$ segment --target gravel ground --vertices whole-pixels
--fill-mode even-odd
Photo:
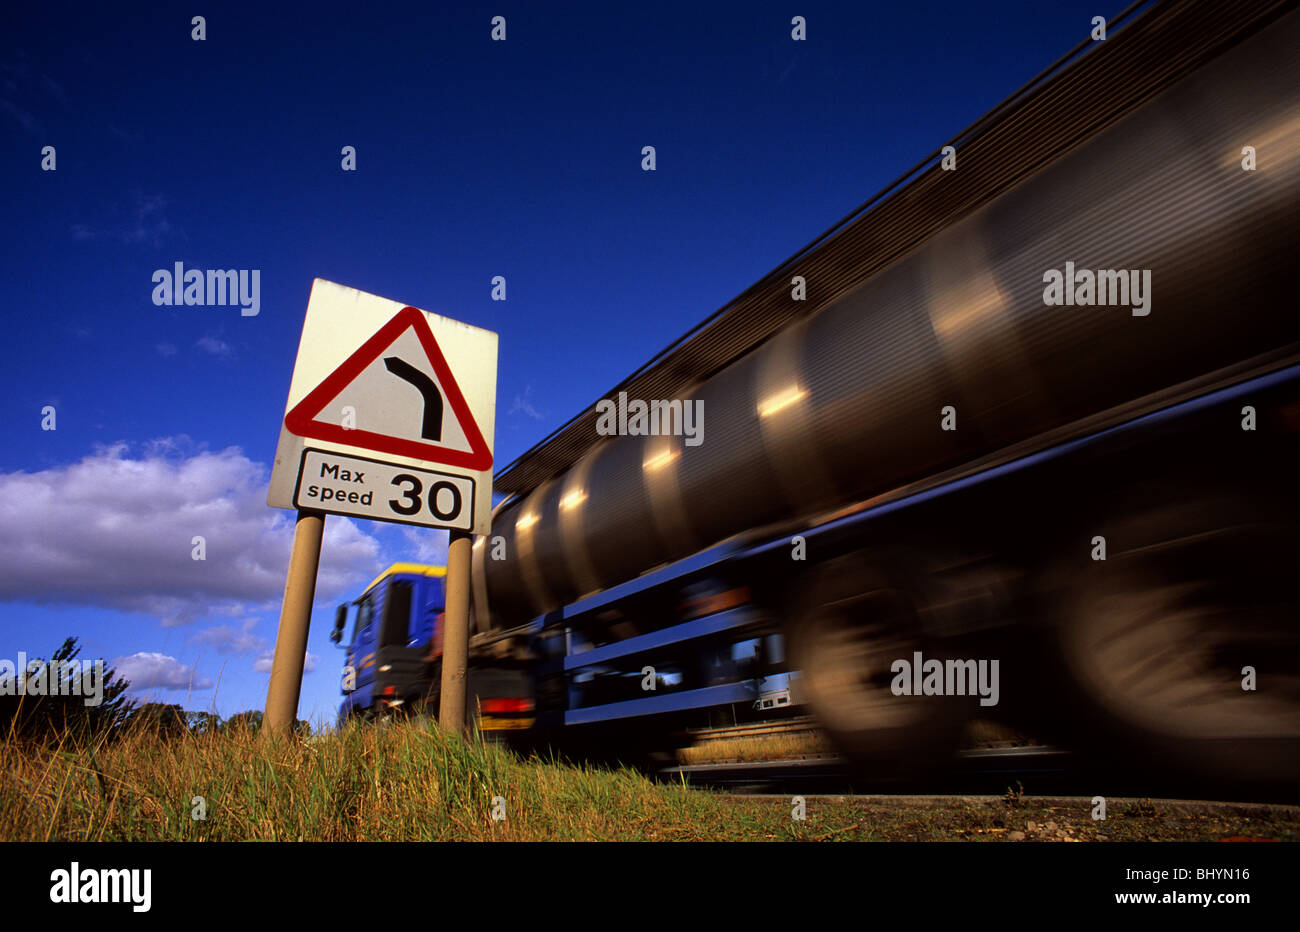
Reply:
[[[793,819],[794,797],[779,796],[734,796],[730,800],[755,828],[767,823],[761,837],[812,840],[1071,842],[1144,841],[1300,841],[1300,807],[1168,800],[1107,799],[1105,820],[1093,820],[1091,798],[893,797],[804,796],[805,820]]]

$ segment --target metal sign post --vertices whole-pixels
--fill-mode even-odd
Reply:
[[[267,497],[270,507],[296,509],[298,516],[263,724],[267,734],[289,734],[296,719],[325,513],[445,529],[450,532],[443,639],[442,728],[459,733],[465,728],[471,535],[490,532],[498,334],[317,278],[312,286]]]
[[[452,530],[450,534],[447,573],[445,579],[445,605],[440,716],[440,725],[444,732],[451,734],[464,733],[466,725],[465,716],[467,701],[467,670],[469,627],[468,615],[471,581],[471,555],[472,535],[466,532]]]
[[[312,603],[314,597],[325,516],[317,512],[299,510],[288,570],[261,734],[270,737],[287,737],[295,724],[303,674]]]

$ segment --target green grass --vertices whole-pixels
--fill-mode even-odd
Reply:
[[[519,756],[478,739],[450,738],[414,722],[356,725],[323,736],[267,744],[251,733],[188,735],[166,741],[142,732],[98,748],[5,745],[6,768],[0,778],[0,838],[7,840],[303,840],[307,841],[470,840],[637,840],[711,837],[701,831],[721,820],[722,802],[714,795],[680,787],[656,785],[630,769],[607,770]],[[206,801],[206,820],[193,819],[194,796]],[[494,797],[501,797],[505,820],[493,819]]]
[[[449,738],[415,721],[350,726],[327,735],[269,743],[246,731],[162,738],[142,731],[97,748],[0,743],[6,766],[0,773],[0,840],[111,841],[285,840],[324,841],[653,841],[768,840],[847,841],[956,839],[998,841],[1014,839],[1068,841],[1214,839],[1251,836],[1300,841],[1300,808],[1224,806],[1210,810],[1114,800],[1106,823],[1092,822],[1087,798],[1064,805],[1033,799],[961,798],[909,802],[885,797],[808,797],[805,820],[793,820],[790,796],[738,798],[678,785],[657,785],[631,769],[606,769],[518,755],[475,738]],[[191,818],[197,796],[206,800],[206,819]],[[494,797],[502,797],[505,820],[493,820]]]

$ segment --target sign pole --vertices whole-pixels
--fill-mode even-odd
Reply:
[[[449,550],[446,576],[442,671],[440,702],[440,724],[443,731],[449,734],[462,734],[465,730],[465,716],[467,700],[467,671],[469,628],[468,614],[471,582],[471,554],[472,534],[466,531],[450,530],[449,535]]]
[[[262,728],[263,736],[288,736],[296,722],[305,658],[311,611],[314,598],[325,517],[323,513],[300,509],[298,513],[291,556],[289,564]]]
[[[450,530],[444,606],[440,725],[446,733],[464,734],[467,716],[471,543],[474,535],[490,533],[498,334],[317,278],[313,281],[267,494],[267,506],[298,510],[298,519],[269,686],[264,725],[267,734],[288,734],[295,722],[325,513]],[[397,689],[386,664],[375,671],[377,699]],[[352,415],[368,412],[359,426]]]

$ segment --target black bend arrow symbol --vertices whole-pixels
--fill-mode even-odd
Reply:
[[[383,358],[386,368],[393,374],[416,387],[422,395],[424,400],[423,422],[421,436],[427,440],[441,442],[441,436],[443,412],[443,399],[435,382],[424,373],[397,357],[392,356]]]

